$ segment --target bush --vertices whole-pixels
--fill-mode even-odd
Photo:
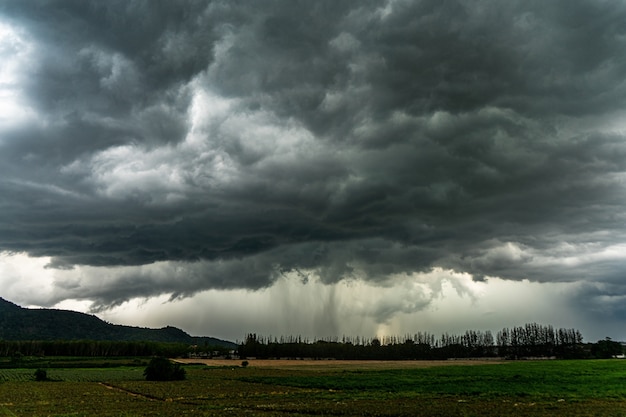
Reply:
[[[245,360],[243,362],[242,360],[241,366],[243,367],[247,367],[249,364],[249,362]]]
[[[151,360],[144,371],[144,375],[148,381],[163,381],[184,380],[186,376],[185,370],[178,363],[172,363],[169,359],[162,357],[156,357]]]
[[[21,352],[17,351],[18,352],[14,352],[11,357],[11,362],[14,364],[18,364],[22,362],[24,357],[24,356]]]
[[[36,382],[37,381],[47,381],[48,379],[47,375],[47,371],[43,369],[37,369],[34,374]]]

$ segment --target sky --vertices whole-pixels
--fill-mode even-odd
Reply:
[[[152,327],[177,326],[189,333],[242,341],[247,333],[311,337],[374,336],[492,330],[535,322],[580,330],[588,342],[608,337],[626,341],[626,2],[601,0],[501,1],[296,1],[0,0],[0,296],[24,306],[75,309],[115,323]]]

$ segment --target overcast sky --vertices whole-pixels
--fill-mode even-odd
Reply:
[[[278,335],[341,336],[498,329],[531,321],[580,329],[588,341],[608,336],[626,341],[626,1],[533,1],[174,1],[0,0],[0,296],[26,306],[69,308],[92,312],[112,322],[159,327],[172,324],[192,333],[239,340],[248,332]]]

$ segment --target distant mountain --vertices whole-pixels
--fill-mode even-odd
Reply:
[[[145,328],[110,324],[93,315],[68,310],[48,309],[32,309],[24,308],[0,297],[0,340],[95,340],[172,342],[194,344],[205,344],[234,348],[237,344],[227,341],[210,337],[194,337],[175,327],[168,326],[160,329]]]

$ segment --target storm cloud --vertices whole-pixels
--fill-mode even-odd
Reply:
[[[348,279],[384,284],[395,274],[427,273],[437,268],[471,274],[474,280],[497,279],[544,282],[585,282],[579,297],[623,316],[623,307],[600,300],[624,298],[626,249],[626,3],[587,1],[314,1],[181,1],[4,1],[0,6],[0,119],[0,251],[50,258],[49,267],[61,270],[46,303],[53,304],[67,298],[92,300],[96,309],[120,304],[134,297],[185,297],[207,289],[265,289],[287,272],[329,284]],[[419,309],[430,302],[419,295],[411,308]]]

